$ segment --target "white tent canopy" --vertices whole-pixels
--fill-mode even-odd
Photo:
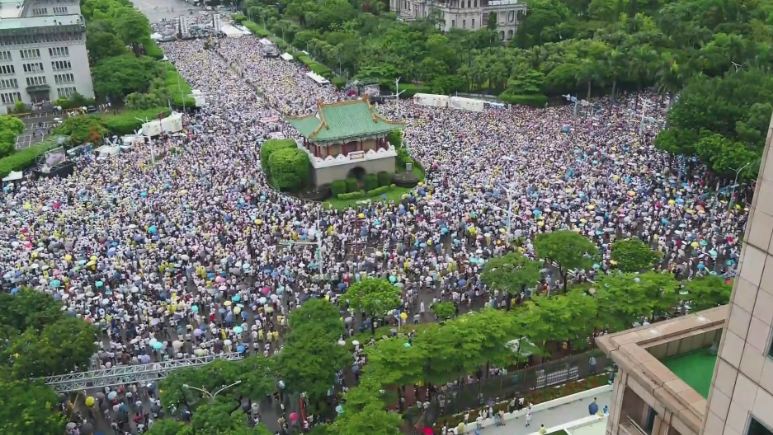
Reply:
[[[312,71],[310,71],[306,73],[306,75],[317,83],[321,85],[325,85],[330,83],[328,80]]]
[[[413,98],[414,103],[418,105],[444,108],[448,106],[449,97],[444,95],[430,94],[420,93],[416,93]]]
[[[173,133],[182,130],[182,113],[172,113],[171,115],[160,120],[154,120],[143,124],[142,129],[142,134],[146,136],[159,136],[162,132]]]
[[[470,98],[460,97],[450,97],[448,103],[448,107],[455,109],[471,111],[480,112],[484,110],[484,101]]]
[[[111,157],[117,155],[120,151],[120,147],[116,146],[103,145],[95,150],[98,154],[98,158],[103,159],[101,158],[106,158]]]
[[[261,38],[259,41],[260,44],[264,46],[269,46],[274,44],[269,40],[270,39],[265,38]]]
[[[288,53],[286,52],[280,55],[280,56],[283,60],[290,61],[294,59],[294,57]]]
[[[23,177],[23,172],[21,171],[11,171],[7,176],[2,179],[3,182],[9,182],[21,180]]]

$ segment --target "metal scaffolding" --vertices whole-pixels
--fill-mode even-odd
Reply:
[[[217,360],[226,360],[230,361],[242,359],[242,355],[238,353],[224,353],[222,354],[196,357],[145,364],[112,367],[108,369],[101,369],[54,376],[38,378],[58,392],[69,392],[87,390],[127,384],[153,382],[163,378],[176,369],[201,366]]]

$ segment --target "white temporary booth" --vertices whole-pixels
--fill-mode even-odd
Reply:
[[[484,101],[475,99],[462,97],[458,97],[454,96],[449,98],[448,107],[454,109],[470,111],[480,112],[484,110]]]
[[[413,98],[414,103],[418,105],[437,107],[443,108],[448,107],[449,97],[444,95],[430,94],[420,93],[416,93]]]
[[[330,83],[327,79],[317,74],[312,71],[306,72],[306,76],[310,78],[317,83],[321,85],[325,85]]]
[[[280,57],[284,60],[288,61],[292,61],[294,58],[293,56],[286,52],[280,55]]]
[[[182,113],[172,113],[171,115],[160,120],[154,120],[143,124],[142,129],[142,134],[146,136],[159,136],[162,132],[169,133],[174,133],[182,130]]]

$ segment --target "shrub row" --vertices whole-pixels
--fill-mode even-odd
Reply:
[[[336,194],[336,198],[344,200],[357,199],[366,198],[376,196],[383,194],[387,192],[397,186],[394,184],[379,187],[369,190],[357,190],[353,192]]]
[[[339,194],[336,197],[339,199],[347,200],[352,199],[357,199],[364,198],[366,195],[364,190],[360,190],[352,192]]]
[[[261,26],[254,22],[249,20],[245,20],[242,24],[249,30],[254,34],[259,37],[266,37],[270,36],[270,32],[262,26]]]
[[[499,99],[507,103],[512,104],[526,105],[536,107],[543,107],[547,104],[548,100],[547,96],[540,94],[516,95],[510,94],[505,92],[499,95]]]
[[[100,122],[110,133],[118,135],[132,134],[141,127],[144,122],[137,119],[146,119],[151,121],[160,117],[164,117],[169,115],[169,110],[165,107],[160,107],[148,109],[123,111],[116,114],[103,113],[105,114],[94,115]]]

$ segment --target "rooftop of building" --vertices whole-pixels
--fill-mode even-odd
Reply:
[[[77,14],[71,14],[67,15],[57,15],[29,17],[4,18],[0,17],[0,30],[21,29],[44,28],[58,26],[64,26],[83,25],[84,23],[81,15]]]
[[[358,99],[326,104],[318,103],[318,114],[297,118],[291,118],[287,121],[300,132],[304,137],[313,142],[322,144],[339,142],[361,138],[385,135],[391,131],[402,128],[404,124],[383,118],[375,110],[366,99]]]
[[[688,375],[688,363],[697,362],[692,352],[706,349],[718,343],[729,311],[727,306],[719,307],[597,338],[597,345],[614,360],[617,365],[647,391],[662,406],[678,416],[695,434],[700,432],[707,406],[706,393],[699,392],[696,387],[701,388],[705,381],[710,385],[714,370],[712,365],[709,370],[708,359],[701,357],[701,367],[698,373]],[[668,368],[669,363],[676,368],[676,372]],[[655,410],[662,415],[664,410]]]

